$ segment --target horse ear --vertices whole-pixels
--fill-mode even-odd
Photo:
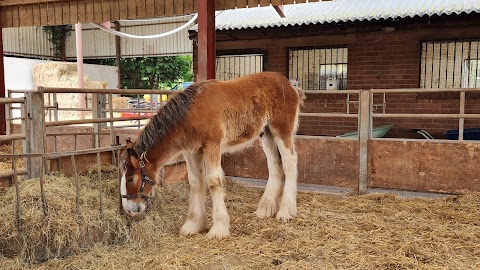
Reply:
[[[126,141],[127,148],[132,148],[133,147],[133,143],[130,139],[129,137]]]

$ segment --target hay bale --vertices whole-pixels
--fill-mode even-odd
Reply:
[[[39,86],[65,88],[78,88],[78,75],[76,63],[60,62],[49,62],[47,63],[37,64],[33,69],[33,79],[35,89]],[[80,108],[81,100],[84,96],[83,94],[71,93],[64,93],[62,94],[57,94],[57,100],[59,107],[66,108]],[[86,74],[84,77],[84,84],[85,88],[101,89],[106,88],[106,82],[91,81]],[[80,112],[70,111],[58,111],[59,117],[61,120],[80,118]],[[87,99],[91,100],[91,95],[87,95]],[[45,99],[46,103],[48,100],[47,95]]]
[[[132,99],[128,97],[114,97],[113,100],[113,108],[116,109],[124,109],[128,108],[128,100]]]

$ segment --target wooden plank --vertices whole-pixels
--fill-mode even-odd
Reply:
[[[55,4],[53,3],[47,3],[47,25],[51,25],[49,26],[55,25]]]
[[[73,1],[69,3],[70,7],[70,24],[74,24],[78,22],[78,6],[79,2],[75,1]]]
[[[4,27],[5,26],[6,26],[8,22],[7,21],[7,8],[5,7],[0,6],[0,25]]]
[[[146,8],[146,16],[147,18],[151,18],[155,17],[155,0],[146,0],[146,4],[145,2]]]
[[[195,12],[196,8],[196,6],[194,6],[194,1],[190,0],[183,0],[184,4],[184,13],[186,14],[190,14]]]
[[[261,8],[263,6],[269,6],[270,4],[270,0],[261,0],[259,1],[260,3]]]
[[[45,2],[44,4],[40,4],[40,11],[39,13],[40,21],[41,26],[49,24],[48,23],[47,17],[48,19],[47,10],[47,5]]]
[[[225,10],[226,5],[226,1],[228,0],[216,0],[215,3],[215,10]]]
[[[235,9],[235,8],[237,4],[238,3],[234,0],[227,0],[226,3],[226,9]]]
[[[163,0],[155,0],[155,16],[158,17],[163,17],[165,14],[165,1]]]
[[[83,0],[79,1],[78,1],[77,5],[78,11],[78,21],[79,23],[83,23],[87,21],[86,8],[86,2]]]
[[[197,0],[193,0],[194,13],[198,11],[198,1]]]
[[[70,3],[68,1],[64,1],[61,6],[62,8],[62,24],[72,24],[70,12]]]
[[[170,16],[174,15],[174,4],[175,6],[174,0],[165,0],[165,16]]]
[[[237,8],[246,8],[248,3],[248,1],[246,0],[238,0],[236,1],[237,5],[236,3]]]
[[[137,10],[137,18],[141,18],[142,19],[146,18],[146,12],[145,8],[146,8],[145,4],[145,0],[136,0]]]
[[[55,21],[55,25],[62,25],[63,23],[63,15],[62,2],[56,2],[54,3]]]
[[[103,20],[102,3],[101,1],[93,1],[94,22],[102,22]]]
[[[144,0],[145,12],[145,18],[154,18],[155,16],[155,0]]]
[[[119,0],[119,19],[127,19],[128,17],[127,0]]]
[[[32,7],[32,13],[33,25],[41,25],[40,7],[40,4],[33,4]]]
[[[19,7],[19,16],[20,26],[22,27],[26,26],[26,6],[24,5],[20,6]]]
[[[295,0],[295,2],[296,4],[301,3],[306,3],[306,0]]]
[[[259,3],[258,4],[258,0],[248,0],[248,6],[249,8],[256,7],[257,7]]]
[[[283,0],[271,0],[271,4],[274,6],[281,6],[283,4],[282,1]]]
[[[293,4],[294,2],[294,0],[283,0],[283,3],[284,5],[289,4]]]
[[[183,5],[184,1],[182,0],[178,0],[180,1],[176,1],[174,7],[174,12],[177,16],[178,15],[184,14],[184,7]]]
[[[127,18],[130,19],[136,19],[137,17],[136,7],[136,3],[133,1],[127,1]]]
[[[102,3],[102,22],[106,21],[110,21],[111,15],[111,5],[110,0],[103,0]]]
[[[94,9],[94,5],[93,0],[86,0],[86,8],[85,10],[86,14],[86,18],[85,22],[95,22]]]
[[[116,20],[120,19],[120,5],[119,0],[111,0],[110,9],[111,7],[111,13],[110,11],[111,16],[110,20],[112,21],[116,21]]]
[[[43,3],[50,2],[48,3],[55,2],[62,2],[62,0],[0,0],[0,6],[14,6],[19,5],[34,4]]]

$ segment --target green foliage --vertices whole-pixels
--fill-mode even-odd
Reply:
[[[193,77],[192,68],[192,55],[183,55],[181,56],[147,57],[127,58],[121,59],[120,63],[122,82],[122,88],[129,89],[170,89],[175,85],[182,81],[191,81]],[[109,65],[116,65],[116,59],[103,59],[100,64]]]
[[[57,26],[45,26],[43,27],[43,31],[51,35],[48,39],[48,40],[53,43],[54,47],[53,48],[55,57],[65,58],[61,55],[65,53],[65,42],[67,37],[70,36],[73,29],[72,25],[59,25]]]

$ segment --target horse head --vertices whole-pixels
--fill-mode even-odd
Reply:
[[[127,140],[127,146],[122,154],[120,166],[121,173],[120,188],[121,204],[124,211],[129,217],[137,217],[144,214],[144,213],[150,206],[150,202],[153,195],[154,197],[155,173],[153,167],[145,157],[145,153],[139,154],[133,149],[133,143],[129,140]]]

